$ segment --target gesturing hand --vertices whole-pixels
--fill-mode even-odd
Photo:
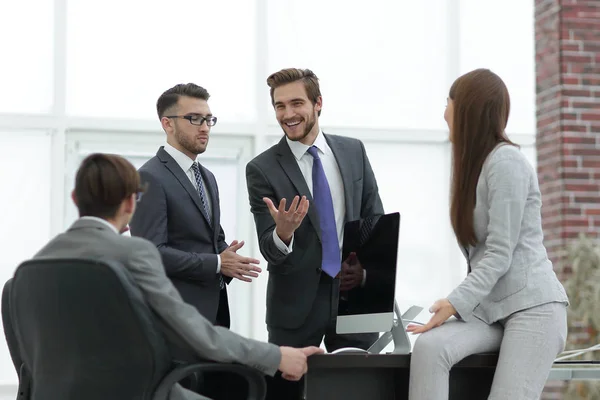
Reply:
[[[253,278],[257,278],[259,273],[263,271],[255,264],[259,264],[259,260],[242,256],[236,253],[244,245],[244,241],[239,242],[235,239],[231,245],[220,254],[221,260],[221,274],[247,282],[251,282]]]
[[[289,244],[294,233],[308,212],[309,202],[304,195],[300,201],[299,196],[295,196],[288,210],[285,210],[286,203],[286,199],[282,198],[277,209],[271,199],[267,198],[263,198],[276,225],[276,233],[284,243]]]
[[[414,333],[412,334],[422,333],[439,326],[443,323],[449,318],[456,313],[454,306],[446,299],[437,300],[430,308],[429,311],[434,314],[426,325],[422,326],[412,325],[407,325],[407,331]]]

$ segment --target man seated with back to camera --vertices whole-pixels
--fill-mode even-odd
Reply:
[[[116,261],[125,267],[142,292],[146,301],[157,317],[171,348],[179,348],[177,353],[186,353],[189,362],[201,359],[227,363],[235,362],[253,367],[268,375],[274,375],[278,369],[287,380],[299,380],[307,370],[307,357],[323,351],[315,347],[308,347],[300,349],[275,345],[242,337],[223,327],[214,326],[192,306],[184,302],[176,289],[166,275],[157,248],[149,241],[142,238],[119,235],[128,224],[144,191],[141,187],[139,174],[130,162],[118,155],[93,154],[84,159],[77,173],[72,198],[78,209],[80,217],[66,232],[58,235],[36,254],[35,258],[86,258]],[[183,388],[176,384],[171,392],[170,399],[186,400],[206,398]]]

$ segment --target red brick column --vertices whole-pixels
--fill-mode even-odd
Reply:
[[[559,277],[564,281],[570,275],[571,269],[566,258],[567,244],[581,233],[599,238],[600,226],[600,0],[535,0],[537,134],[536,139],[538,170],[543,203],[542,216],[546,247]],[[591,345],[587,327],[578,324],[569,327],[569,342],[581,347]],[[543,399],[563,399],[564,384],[553,382],[546,387]]]
[[[563,266],[567,242],[581,233],[597,236],[600,229],[600,0],[535,0],[535,7],[537,119],[537,140],[538,172],[544,205],[542,215],[546,244],[550,257],[558,269]],[[568,275],[570,269],[566,265],[566,270],[559,273]]]

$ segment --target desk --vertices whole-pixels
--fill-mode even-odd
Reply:
[[[328,354],[311,356],[308,361],[308,372],[305,377],[305,400],[367,400],[371,399],[384,400],[408,399],[408,388],[410,364],[410,355],[390,354]],[[476,400],[487,399],[499,354],[478,354],[467,357],[453,367],[450,373],[450,400]],[[587,369],[586,373],[581,374],[580,369],[575,368],[585,363],[556,363],[549,379],[576,379],[574,372],[582,379],[600,379],[600,364],[592,363],[595,368]]]

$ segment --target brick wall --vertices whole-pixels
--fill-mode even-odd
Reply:
[[[546,246],[560,278],[565,281],[571,271],[566,259],[566,249],[569,241],[582,233],[598,238],[600,230],[600,0],[535,0],[537,139],[538,172],[543,202],[542,215]],[[576,339],[583,346],[587,341],[586,326],[571,326],[569,331],[570,341]],[[559,382],[548,386],[544,399],[562,399]]]
[[[550,256],[558,268],[563,264],[566,243],[581,232],[597,236],[600,229],[600,0],[535,0],[535,15],[537,96],[537,137],[538,171],[544,204],[543,211],[544,232]]]

